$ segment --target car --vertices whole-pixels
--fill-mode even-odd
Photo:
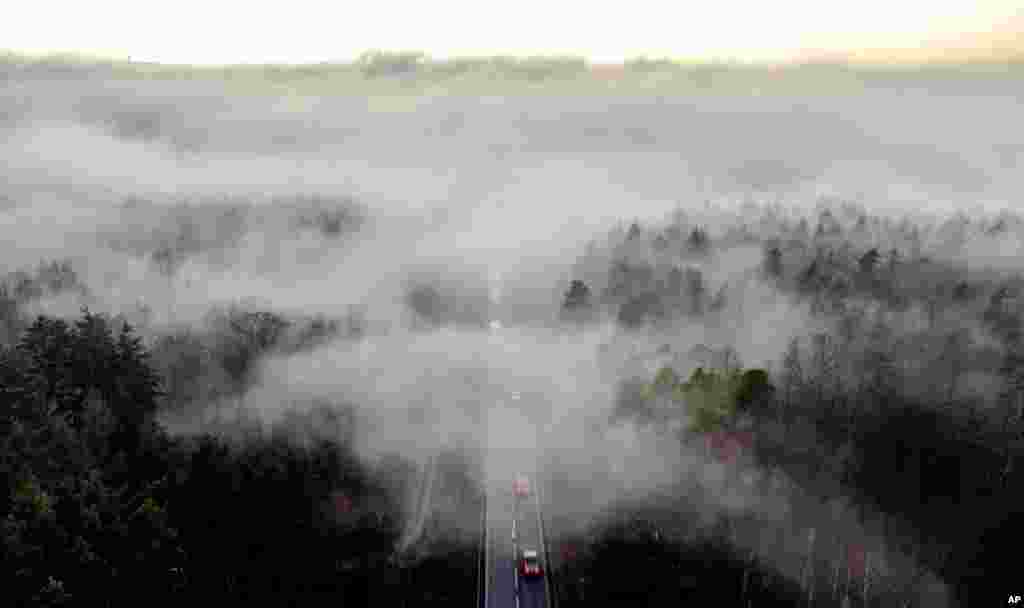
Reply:
[[[541,566],[539,554],[536,550],[524,549],[521,554],[520,565],[520,574],[524,577],[538,577],[543,575],[543,570]]]
[[[525,497],[529,495],[529,480],[524,476],[520,475],[513,481],[513,493],[518,497]]]

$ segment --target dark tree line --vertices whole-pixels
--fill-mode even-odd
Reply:
[[[430,567],[429,585],[462,588],[464,570],[450,566],[443,554],[403,569],[393,553],[400,529],[403,487],[415,469],[392,459],[374,469],[357,460],[348,441],[352,429],[339,429],[339,439],[321,438],[326,424],[346,426],[352,421],[326,405],[308,415],[296,414],[269,432],[250,434],[244,442],[211,435],[188,438],[171,437],[153,420],[162,396],[162,383],[132,326],[86,311],[74,322],[39,316],[23,334],[17,346],[0,351],[0,577],[4,606],[96,606],[177,605],[187,602],[223,604],[337,602],[353,606],[396,605],[415,597],[399,583]],[[258,341],[266,324],[256,322],[249,337]],[[472,549],[459,544],[450,551],[466,553],[472,563]]]

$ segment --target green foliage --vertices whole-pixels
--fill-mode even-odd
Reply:
[[[701,368],[697,368],[682,388],[687,410],[691,417],[691,432],[702,433],[716,430],[736,414],[737,396],[741,382],[739,374],[733,371],[712,371],[706,372]]]
[[[662,386],[670,388],[673,388],[680,383],[680,377],[670,366],[663,366],[656,374],[653,382],[655,386]]]
[[[41,516],[52,513],[52,501],[50,496],[34,482],[29,480],[23,480],[16,485],[14,492],[14,499],[16,503],[25,505],[29,507],[34,514]]]
[[[770,399],[775,390],[766,371],[762,369],[751,369],[744,371],[741,375],[736,394],[737,407],[742,410],[751,408],[760,401]]]
[[[699,367],[693,371],[689,379],[684,382],[671,367],[665,366],[658,370],[652,381],[638,387],[638,395],[642,401],[651,402],[658,399],[666,399],[683,409],[690,419],[690,432],[703,433],[717,430],[734,419],[738,412],[748,409],[765,400],[770,399],[774,391],[767,372],[761,369],[735,369],[709,370]]]

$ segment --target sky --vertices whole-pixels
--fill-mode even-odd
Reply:
[[[247,63],[303,63],[349,60],[367,49],[422,50],[434,57],[496,55],[579,55],[596,62],[615,62],[639,56],[705,60],[776,61],[808,56],[869,54],[886,60],[920,52],[923,48],[1013,44],[1017,34],[1024,35],[1024,0],[862,0],[854,2],[807,0],[684,2],[641,0],[603,5],[587,0],[519,0],[501,5],[470,0],[344,2],[307,0],[273,3],[232,0],[178,0],[172,3],[142,3],[126,0],[96,0],[87,3],[49,0],[12,3],[0,24],[0,48],[34,54],[69,52],[165,63],[216,64]]]

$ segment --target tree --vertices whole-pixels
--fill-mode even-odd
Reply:
[[[864,215],[859,215],[856,221],[854,232],[858,235],[862,235],[867,233],[867,217]]]
[[[888,267],[889,273],[894,272],[897,266],[901,260],[901,255],[899,249],[893,248],[889,250],[888,259],[889,262]]]
[[[71,383],[77,388],[74,402],[69,406],[75,415],[79,415],[88,389],[96,389],[109,404],[118,402],[117,382],[124,379],[118,365],[116,349],[109,321],[106,317],[83,308],[81,317],[75,321],[72,333],[72,361],[70,371]]]
[[[32,395],[37,408],[44,410],[52,404],[59,410],[65,411],[74,407],[75,396],[69,375],[69,369],[73,355],[73,336],[71,328],[62,320],[39,316],[31,326],[27,328],[19,342],[17,348],[26,360],[27,366],[24,373],[27,386]]]
[[[821,271],[821,260],[816,256],[809,265],[799,274],[798,281],[800,288],[806,291],[811,291],[816,289],[822,282]]]
[[[955,286],[952,293],[952,299],[957,302],[962,302],[967,300],[971,295],[971,287],[966,281],[958,281]]]
[[[689,266],[684,272],[685,295],[689,301],[689,313],[695,315],[699,315],[703,313],[706,288],[704,283],[703,276],[700,270]]]
[[[876,248],[872,248],[859,258],[858,263],[860,272],[866,275],[872,274],[881,256]]]
[[[809,236],[809,229],[808,222],[806,218],[801,218],[801,220],[799,221],[794,235],[796,239],[802,242],[806,242]]]
[[[826,387],[829,383],[829,380],[834,378],[838,365],[835,357],[834,346],[830,336],[826,333],[818,333],[813,336],[813,351],[812,358],[814,366],[812,373],[814,380],[816,406],[821,406],[824,401]]]
[[[203,600],[229,604],[257,594],[287,602],[314,590],[365,604],[369,595],[392,605],[396,597],[388,592],[394,582],[387,560],[397,539],[398,499],[404,488],[389,493],[372,470],[365,469],[351,449],[352,420],[318,408],[301,422],[302,435],[313,438],[302,445],[252,436],[246,444],[212,436],[177,440],[166,435],[150,418],[160,393],[158,375],[149,365],[149,353],[129,323],[116,326],[109,318],[86,311],[72,324],[41,316],[23,334],[16,349],[0,347],[0,487],[0,580],[4,581],[4,605],[136,605],[156,601],[157,605]],[[456,590],[455,573],[473,565],[472,555],[461,546],[438,562],[457,564],[433,577]],[[318,507],[342,491],[354,516],[337,522]],[[265,526],[264,509],[276,513],[283,525]],[[275,557],[283,553],[292,557],[285,565]],[[84,414],[72,425],[72,413]]]
[[[154,366],[160,372],[166,393],[164,407],[169,410],[174,410],[200,398],[201,394],[203,376],[207,373],[212,362],[208,348],[198,336],[189,331],[185,330],[158,337],[152,349],[152,358]]]
[[[251,312],[231,309],[216,319],[221,326],[222,335],[213,352],[214,357],[232,381],[234,391],[238,392],[242,390],[247,382],[257,359],[277,344],[289,325],[287,321],[275,313],[260,311]]]
[[[116,374],[115,380],[117,387],[116,397],[112,402],[114,413],[118,420],[120,436],[128,449],[135,448],[143,426],[156,412],[158,400],[165,394],[161,389],[162,381],[150,362],[150,353],[143,347],[141,337],[134,335],[134,328],[126,321],[119,331],[114,356],[113,367]]]
[[[706,253],[710,246],[710,240],[705,230],[699,226],[693,228],[687,240],[687,246],[691,251],[699,253]]]
[[[1015,300],[1013,292],[1010,287],[1005,285],[998,288],[990,297],[989,303],[983,314],[983,318],[1004,342],[1014,342],[1020,331],[1020,320],[1013,305]]]
[[[589,308],[591,305],[591,293],[589,288],[582,280],[573,280],[570,285],[569,289],[565,295],[562,306],[564,310],[575,310],[583,308]]]
[[[740,385],[736,395],[737,407],[740,411],[754,411],[761,405],[770,402],[775,391],[767,372],[762,369],[752,369],[744,371],[741,376]]]
[[[166,277],[173,277],[186,260],[186,254],[169,244],[165,244],[158,247],[153,251],[150,257],[152,263],[156,268],[159,274]]]
[[[619,308],[618,321],[626,327],[638,327],[646,322],[665,318],[668,314],[659,294],[652,291],[648,291],[629,297],[625,303]]]
[[[957,395],[957,391],[960,385],[960,380],[964,371],[965,356],[971,350],[972,342],[969,330],[961,328],[950,332],[944,340],[940,359],[944,364],[945,371],[944,376],[949,379],[943,401],[951,407]]]
[[[781,377],[785,404],[787,411],[796,405],[796,401],[804,384],[804,377],[801,360],[800,343],[799,338],[795,337],[790,340],[784,356],[782,373]]]
[[[642,233],[642,230],[638,222],[634,221],[630,226],[627,235],[627,240],[633,240],[640,237]]]
[[[998,402],[1002,411],[1002,431],[1004,446],[1003,453],[1005,461],[1002,477],[1005,486],[1007,480],[1014,471],[1016,445],[1024,436],[1024,344],[1019,330],[1008,333],[1003,359],[999,370],[1002,386],[998,396]]]
[[[623,302],[632,296],[644,294],[654,288],[654,270],[651,265],[645,262],[633,264],[622,258],[618,258],[612,262],[612,266],[609,272],[608,284],[605,291],[606,296],[617,302]]]
[[[665,280],[664,289],[666,299],[670,304],[674,310],[678,310],[681,306],[685,292],[685,276],[683,271],[677,266],[673,266],[668,272]]]
[[[742,385],[741,376],[738,370],[706,371],[699,366],[691,375],[690,379],[679,388],[678,392],[683,401],[691,418],[689,431],[699,433],[707,433],[718,429],[735,415],[738,401],[737,397]]]
[[[896,366],[891,355],[892,337],[892,331],[880,315],[869,332],[867,348],[864,353],[861,363],[866,379],[866,387],[868,394],[878,408],[885,400],[892,396],[896,388]]]
[[[764,272],[768,277],[777,278],[782,276],[783,269],[782,264],[782,253],[780,248],[776,243],[765,249],[763,265]]]
[[[718,312],[724,309],[728,302],[728,285],[723,285],[716,293],[709,303],[709,310],[713,312]]]

